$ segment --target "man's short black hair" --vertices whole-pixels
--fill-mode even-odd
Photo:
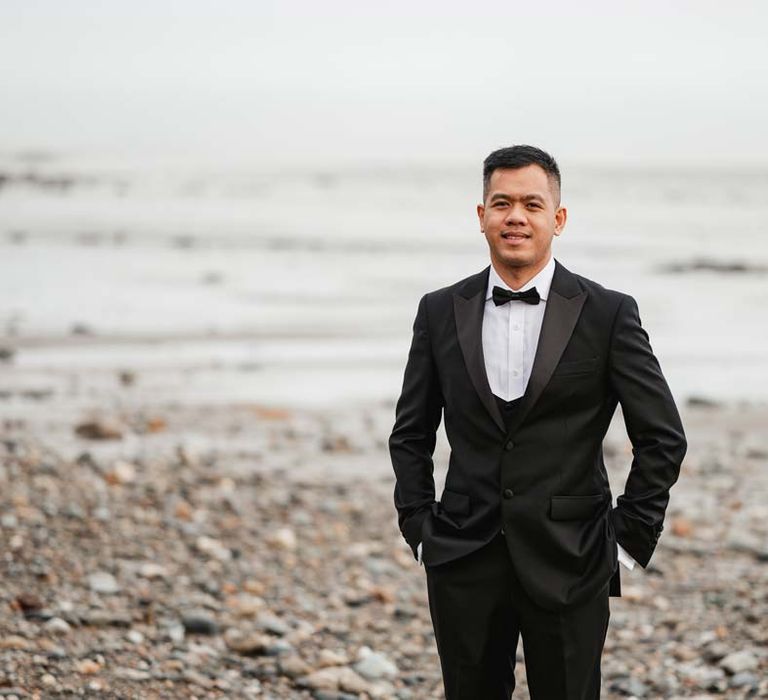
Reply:
[[[517,145],[496,150],[489,154],[484,161],[483,168],[483,202],[487,198],[492,174],[498,168],[518,169],[534,164],[541,167],[549,177],[556,206],[560,205],[560,196],[561,180],[559,168],[554,158],[543,150],[529,145]]]

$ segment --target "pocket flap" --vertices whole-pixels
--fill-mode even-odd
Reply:
[[[561,361],[556,367],[552,375],[565,375],[591,373],[598,367],[598,358],[596,357],[578,360],[568,361]]]
[[[449,513],[460,515],[468,515],[470,512],[470,499],[467,495],[445,489],[441,497],[441,503],[444,509]]]
[[[601,493],[597,494],[572,496],[551,496],[551,507],[550,516],[554,520],[589,519],[608,499],[607,495]]]

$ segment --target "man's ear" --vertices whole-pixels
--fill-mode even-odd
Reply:
[[[485,208],[483,204],[477,204],[477,213],[481,232],[484,232],[484,226],[483,221]]]
[[[559,236],[562,232],[565,226],[567,219],[567,209],[564,207],[559,207],[555,214],[555,229],[554,233]]]

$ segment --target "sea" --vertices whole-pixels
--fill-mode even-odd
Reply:
[[[348,163],[334,166],[196,162],[179,159],[114,158],[38,153],[0,154],[0,391],[20,401],[59,396],[86,403],[106,398],[120,375],[139,377],[143,403],[209,405],[228,403],[317,408],[394,402],[400,391],[417,304],[422,295],[480,271],[490,260],[474,211],[482,193],[479,163]],[[563,170],[563,203],[569,209],[566,230],[553,244],[554,256],[570,270],[634,296],[654,350],[675,396],[681,400],[765,402],[768,386],[768,168],[609,166],[578,164]]]

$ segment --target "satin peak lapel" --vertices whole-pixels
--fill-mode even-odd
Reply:
[[[529,381],[511,433],[520,425],[540,397],[555,369],[573,332],[587,297],[587,292],[581,288],[575,276],[557,261],[545,310],[538,344]]]
[[[454,312],[459,343],[471,381],[481,401],[501,431],[506,434],[506,427],[490,388],[485,367],[482,343],[482,326],[487,285],[490,265],[485,270],[469,278],[461,291],[453,294]]]

